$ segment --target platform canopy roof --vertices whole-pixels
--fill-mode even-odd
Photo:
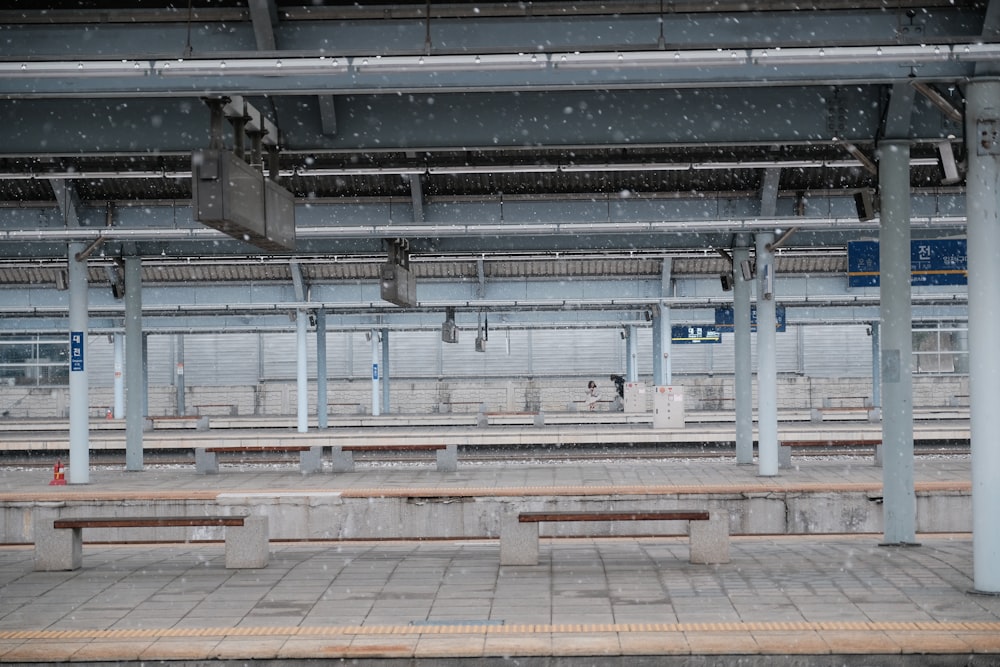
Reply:
[[[141,255],[147,280],[157,270],[166,282],[259,280],[265,265],[285,278],[350,279],[358,264],[383,262],[387,240],[404,239],[426,276],[483,276],[473,258],[488,259],[503,275],[566,274],[567,259],[594,261],[579,273],[628,276],[637,270],[625,260],[672,257],[693,274],[720,271],[721,255],[765,230],[783,236],[782,251],[799,271],[842,271],[846,240],[877,237],[878,218],[864,200],[878,201],[878,156],[887,138],[910,141],[914,237],[961,237],[965,226],[963,88],[971,78],[996,74],[1000,59],[1000,12],[996,0],[825,0],[588,2],[208,0],[25,0],[0,3],[0,285],[57,284],[70,241],[86,242],[97,276],[124,256]],[[192,220],[192,153],[221,142],[225,151],[241,151],[295,196],[296,240],[292,251],[267,251]],[[213,129],[213,107],[225,118]]]

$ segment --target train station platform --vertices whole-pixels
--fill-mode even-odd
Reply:
[[[775,477],[759,477],[756,466],[738,466],[732,457],[634,460],[622,457],[572,461],[519,460],[461,464],[457,472],[438,472],[431,461],[360,465],[354,473],[300,474],[295,464],[225,464],[218,475],[197,475],[193,466],[150,466],[142,472],[124,472],[117,466],[94,467],[88,485],[50,486],[51,469],[0,466],[0,506],[4,509],[0,555],[0,664],[299,664],[332,660],[358,665],[791,665],[994,665],[1000,658],[1000,597],[973,593],[969,457],[921,455],[914,466],[918,511],[917,546],[880,546],[881,470],[865,457],[797,457]],[[82,568],[63,572],[34,571],[30,514],[42,507],[79,514],[263,513],[271,518],[270,562],[262,568],[226,569],[225,547],[215,534],[196,531],[181,539],[158,535],[135,542],[85,531]],[[605,507],[707,507],[730,512],[729,563],[691,564],[688,539],[677,530],[620,526],[543,531],[538,565],[500,565],[497,516],[506,509]]]

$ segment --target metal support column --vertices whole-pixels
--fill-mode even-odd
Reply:
[[[115,333],[113,336],[113,372],[114,394],[112,416],[115,420],[124,418],[125,404],[124,363],[124,339],[121,333]]]
[[[175,334],[175,345],[177,358],[176,363],[175,382],[177,414],[182,416],[186,414],[185,392],[186,394],[184,368],[184,334]]]
[[[670,364],[671,334],[672,330],[670,308],[662,301],[658,306],[652,320],[653,386],[669,386],[671,382]]]
[[[627,355],[626,364],[626,382],[637,382],[638,378],[638,349],[637,345],[638,331],[634,325],[628,325],[626,328],[626,351]]]
[[[389,361],[389,329],[384,327],[381,331],[381,370],[382,392],[382,413],[386,414],[390,414],[390,384]]]
[[[748,277],[744,276],[742,266],[749,266],[749,238],[743,234],[737,236],[737,244],[733,249],[734,279],[733,293],[734,301],[734,401],[736,436],[736,454],[737,464],[749,465],[753,463],[753,416],[751,324],[751,309],[752,275]]]
[[[763,476],[774,476],[778,474],[779,458],[777,425],[776,318],[774,291],[774,255],[770,246],[775,236],[769,232],[756,235],[757,305],[757,342],[758,364],[757,375],[758,397],[758,475]]]
[[[125,286],[125,360],[126,412],[126,471],[142,471],[144,466],[143,459],[143,422],[147,409],[146,394],[147,390],[144,354],[145,339],[143,335],[141,310],[142,306],[141,257],[130,255],[125,258],[124,272]]]
[[[69,398],[69,474],[67,480],[70,484],[89,484],[89,408],[87,362],[86,356],[88,335],[88,287],[86,258],[77,261],[76,256],[84,251],[85,245],[81,243],[69,243],[68,249],[69,327],[70,353]]]
[[[316,330],[316,359],[317,369],[316,373],[317,391],[317,421],[319,430],[325,430],[328,426],[327,366],[326,321],[325,309],[320,308],[315,312]]]
[[[916,506],[914,483],[912,397],[912,345],[910,195],[909,161],[910,143],[905,140],[884,140],[879,145],[880,229],[881,376],[883,398],[882,421],[884,544],[905,544],[915,542]]]
[[[379,364],[380,360],[381,349],[377,328],[370,331],[372,370],[372,416],[378,416],[381,414],[380,407],[380,395],[379,388],[380,368]]]
[[[1000,79],[974,79],[966,88],[966,134],[968,149],[967,191],[969,363],[972,476],[973,547],[973,585],[978,592],[1000,593],[1000,524],[996,512],[1000,506],[1000,442],[996,439],[1000,429],[1000,375],[1000,351],[996,345],[995,334],[1000,328],[1000,236],[1000,146],[996,134],[1000,126]]]
[[[298,310],[296,314],[296,357],[297,361],[296,370],[297,422],[297,432],[302,433],[308,432],[308,420],[309,416],[308,403],[308,377],[307,354],[307,337],[308,313],[304,310]]]
[[[870,326],[872,342],[871,344],[872,354],[872,407],[881,408],[881,368],[880,357],[881,347],[880,322],[872,322]]]

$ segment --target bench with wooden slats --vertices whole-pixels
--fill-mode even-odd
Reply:
[[[560,510],[513,512],[504,518],[500,535],[501,565],[537,565],[539,553],[539,523],[580,522],[685,521],[689,523],[688,529],[690,544],[690,563],[729,563],[729,546],[728,513],[723,511],[680,509],[664,510],[584,510],[564,511]]]
[[[207,527],[221,527],[225,529],[225,560],[227,568],[258,568],[267,566],[269,558],[268,520],[266,516],[213,515],[209,516],[124,516],[102,517],[59,517],[48,511],[41,510],[36,517],[34,528],[35,554],[35,571],[74,570],[82,567],[82,529],[99,529],[112,530],[116,541],[121,541],[120,529],[146,528],[153,530],[157,540],[163,538],[154,531],[161,529]],[[146,541],[151,533],[146,532]]]

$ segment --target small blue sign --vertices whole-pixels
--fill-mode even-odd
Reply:
[[[734,323],[735,319],[734,308],[717,308],[715,311],[715,326],[724,332],[734,330]],[[775,332],[782,332],[786,331],[786,311],[784,306],[776,305],[775,310],[776,325]],[[756,331],[757,319],[757,310],[755,304],[751,304],[751,309],[750,313],[751,321],[751,331]]]
[[[671,337],[672,343],[679,344],[721,343],[721,333],[712,325],[674,325],[671,329]]]
[[[70,368],[71,372],[80,372],[84,371],[84,332],[74,331],[70,335]]]
[[[911,240],[911,285],[967,285],[967,241],[962,239]],[[880,285],[880,270],[879,241],[850,241],[848,245],[848,278],[850,287],[875,287]]]
[[[374,380],[378,380],[379,378],[379,372],[378,365],[377,363],[372,365],[372,379]]]

